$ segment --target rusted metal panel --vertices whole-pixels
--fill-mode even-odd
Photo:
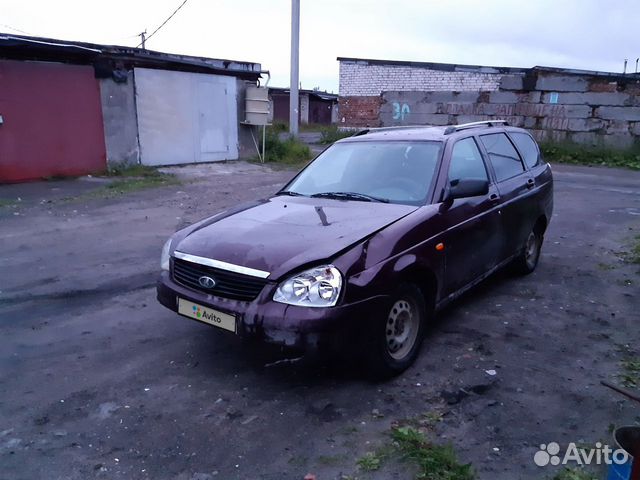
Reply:
[[[106,169],[106,160],[99,87],[92,67],[63,64],[0,60],[0,113],[5,121],[0,126],[0,182],[17,182],[55,176],[74,176],[98,172]]]

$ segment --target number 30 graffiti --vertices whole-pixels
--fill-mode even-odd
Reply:
[[[404,103],[401,104],[397,102],[393,102],[393,120],[397,120],[404,121],[406,116],[410,115],[411,112],[408,104]]]

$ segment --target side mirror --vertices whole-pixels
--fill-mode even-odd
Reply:
[[[444,201],[452,202],[454,199],[480,196],[488,194],[489,188],[489,184],[488,180],[472,179],[457,179],[451,181],[450,185],[445,195]]]

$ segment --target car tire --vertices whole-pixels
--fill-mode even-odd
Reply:
[[[524,275],[532,273],[536,268],[539,261],[543,240],[543,235],[535,227],[528,236],[522,251],[516,258],[514,262],[515,271],[519,274]]]
[[[427,320],[427,309],[423,293],[416,285],[403,282],[391,296],[383,315],[376,319],[374,327],[370,332],[367,360],[365,367],[370,376],[375,379],[383,379],[392,377],[401,373],[413,364],[419,353],[424,336]]]

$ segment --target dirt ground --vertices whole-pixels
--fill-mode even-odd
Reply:
[[[441,419],[426,423],[435,442],[452,444],[462,462],[472,462],[478,478],[501,480],[552,478],[559,467],[536,467],[532,457],[543,442],[612,443],[609,426],[640,422],[640,408],[598,384],[602,379],[617,382],[625,352],[640,346],[640,268],[620,260],[631,239],[640,233],[640,172],[555,166],[555,210],[537,272],[523,279],[500,273],[442,313],[416,364],[402,376],[385,383],[371,383],[349,365],[312,361],[271,365],[281,354],[176,315],[156,303],[154,286],[163,242],[174,230],[241,201],[267,196],[294,174],[288,170],[276,171],[254,164],[236,163],[176,169],[184,183],[103,199],[100,179],[0,186],[0,337],[0,479],[226,479],[300,480],[310,471],[320,480],[348,478],[371,479],[412,479],[412,468],[404,462],[388,460],[375,473],[358,470],[357,459],[387,442],[391,423],[408,419]]]

